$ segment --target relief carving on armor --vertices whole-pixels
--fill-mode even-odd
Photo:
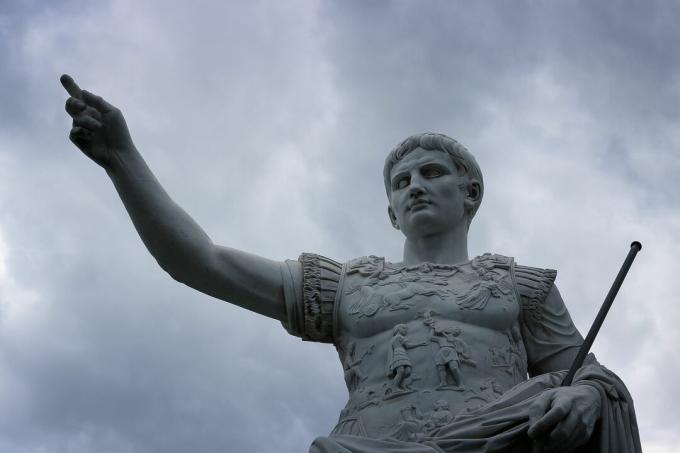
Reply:
[[[513,293],[513,287],[507,274],[502,274],[494,270],[497,265],[496,261],[488,258],[493,258],[493,256],[488,257],[485,255],[474,259],[471,263],[474,273],[466,275],[464,286],[454,291],[457,303],[462,309],[482,310],[487,306],[488,302],[492,297],[499,298],[503,295],[509,295]]]
[[[380,406],[382,403],[381,396],[382,398],[382,392],[377,391],[372,387],[362,387],[350,394],[350,398],[345,408],[343,409],[340,420],[355,415],[356,412],[370,406]]]
[[[440,290],[426,287],[422,285],[416,284],[406,285],[399,282],[387,282],[380,285],[399,285],[399,289],[384,295],[377,293],[371,285],[365,285],[350,291],[350,293],[360,291],[360,299],[349,307],[348,313],[355,318],[371,317],[378,313],[381,309],[388,309],[389,311],[406,310],[415,306],[416,302],[413,297],[417,295],[426,296],[436,296],[443,298],[444,296]]]
[[[449,409],[449,405],[448,401],[444,400],[437,400],[434,404],[433,411],[429,415],[429,419],[425,426],[429,430],[442,427],[446,425],[452,421],[453,415]]]
[[[401,408],[400,413],[402,419],[392,431],[385,436],[387,438],[392,438],[403,441],[416,442],[422,438],[424,434],[425,417],[414,404],[410,404]]]
[[[509,268],[509,264],[494,255],[483,255],[471,261],[472,272],[462,270],[459,266],[424,263],[414,266],[395,266],[381,258],[373,256],[360,259],[350,265],[347,275],[358,274],[365,277],[360,284],[348,287],[345,294],[350,295],[360,292],[359,300],[349,307],[349,314],[355,318],[369,317],[374,315],[384,308],[392,311],[412,308],[416,303],[414,296],[437,296],[444,299],[453,295],[460,309],[483,310],[492,297],[499,298],[503,295],[507,296],[513,293],[513,287],[508,273],[501,270]],[[448,279],[456,274],[460,274],[461,285],[457,288],[452,288]],[[376,292],[377,287],[384,287],[396,284],[397,288],[385,294],[385,291]]]
[[[407,337],[408,331],[408,327],[404,324],[398,324],[393,329],[392,337],[388,351],[387,367],[386,374],[391,380],[385,391],[385,395],[392,397],[403,394],[412,392],[410,384],[413,379],[411,374],[412,370],[412,363],[406,350],[427,345],[429,341],[415,342],[409,341]]]
[[[464,399],[465,403],[476,402],[476,404],[467,408],[467,412],[471,412],[499,398],[503,393],[503,389],[493,378],[489,378],[479,387],[479,391],[472,394]]]
[[[379,393],[372,389],[361,389],[357,392],[356,405],[356,410],[360,410],[372,405],[378,406],[381,404],[381,400],[379,396]]]
[[[363,360],[366,356],[371,354],[374,347],[374,345],[370,345],[358,358],[356,351],[356,344],[352,341],[348,346],[343,362],[344,378],[348,389],[351,393],[358,387],[360,383],[364,381],[367,377],[362,371],[360,366]]]
[[[464,341],[458,338],[462,332],[459,326],[450,326],[442,329],[437,327],[436,322],[434,318],[435,312],[431,310],[425,310],[418,314],[423,318],[423,323],[430,328],[430,342],[435,343],[438,347],[434,358],[439,377],[439,383],[438,388],[459,391],[463,391],[465,388],[461,382],[460,367],[462,364],[473,367],[477,367],[476,362],[470,358],[469,347]]]
[[[368,435],[360,415],[356,414],[353,409],[346,408],[341,411],[338,423],[332,431],[330,435],[344,434],[349,435],[364,436]]]
[[[357,274],[370,279],[376,279],[383,278],[383,272],[385,268],[385,262],[384,257],[378,257],[374,255],[370,255],[372,256],[359,258],[351,263],[346,273],[348,275]]]
[[[386,263],[383,257],[372,256],[359,258],[350,264],[346,273],[348,275],[358,274],[372,282],[383,280],[391,276],[399,275],[403,277],[407,277],[413,275],[433,275],[440,278],[447,278],[453,275],[459,271],[459,267],[454,265],[448,265],[425,263],[412,266],[396,266],[391,263]]]
[[[345,295],[351,295],[359,292],[359,300],[352,304],[348,310],[349,315],[358,318],[375,316],[382,308],[390,311],[407,310],[416,306],[417,296],[436,296],[443,300],[451,294],[451,290],[446,288],[449,284],[448,278],[458,272],[458,267],[446,265],[434,265],[426,263],[410,267],[395,267],[386,265],[383,259],[372,259],[364,259],[351,266],[348,274],[357,273],[367,278],[359,284],[347,288]],[[397,288],[377,291],[378,287],[394,286]]]
[[[407,405],[401,408],[400,412],[402,420],[398,424],[386,437],[406,441],[417,442],[421,440],[433,430],[445,426],[453,420],[453,415],[446,400],[438,400],[434,402],[432,411],[423,414],[414,404]]]
[[[512,335],[508,333],[508,338],[509,342],[507,346],[498,348],[494,347],[489,348],[491,359],[491,366],[499,368],[504,368],[506,373],[513,377],[515,382],[520,382],[526,378],[526,361],[517,344]]]

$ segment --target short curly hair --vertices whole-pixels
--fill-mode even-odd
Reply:
[[[466,175],[471,179],[476,180],[479,184],[480,190],[479,197],[479,201],[473,208],[468,211],[468,226],[479,208],[483,196],[484,186],[482,174],[481,170],[473,155],[461,144],[457,141],[443,134],[437,133],[427,132],[412,135],[405,139],[390,152],[386,158],[383,173],[386,192],[389,200],[391,193],[391,171],[394,165],[401,160],[408,154],[418,148],[428,150],[444,152],[448,154],[461,175]]]

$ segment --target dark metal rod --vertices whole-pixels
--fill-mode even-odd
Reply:
[[[641,250],[642,246],[640,242],[636,241],[631,243],[630,250],[624,262],[595,319],[578,353],[567,374],[563,380],[560,386],[570,386],[577,371],[582,365],[590,349],[619,290],[628,272],[637,253]]]

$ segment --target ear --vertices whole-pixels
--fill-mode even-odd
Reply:
[[[398,230],[400,229],[396,216],[394,212],[391,207],[392,206],[388,206],[388,215],[392,224],[393,227]]]
[[[470,211],[471,210],[478,205],[481,200],[481,195],[482,195],[480,183],[475,179],[470,179],[465,187],[466,192],[465,197],[465,204],[466,210]]]

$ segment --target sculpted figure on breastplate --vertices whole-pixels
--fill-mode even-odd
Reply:
[[[147,249],[172,278],[202,292],[280,321],[289,332],[306,340],[332,344],[337,348],[348,393],[347,403],[330,435],[315,439],[310,453],[439,453],[443,452],[528,451],[538,444],[552,451],[595,451],[640,452],[640,446],[632,400],[621,380],[591,357],[579,371],[570,387],[558,386],[582,342],[555,285],[555,271],[518,264],[511,258],[490,253],[469,259],[468,230],[482,200],[484,187],[481,170],[472,154],[458,142],[441,134],[427,133],[410,136],[388,153],[383,174],[388,200],[389,223],[404,234],[403,261],[394,264],[372,255],[341,263],[327,257],[305,253],[296,260],[278,262],[215,244],[193,219],[171,199],[150,170],[133,141],[121,111],[103,99],[82,89],[66,74],[60,80],[70,96],[65,107],[73,122],[69,138],[84,154],[107,172]]]

